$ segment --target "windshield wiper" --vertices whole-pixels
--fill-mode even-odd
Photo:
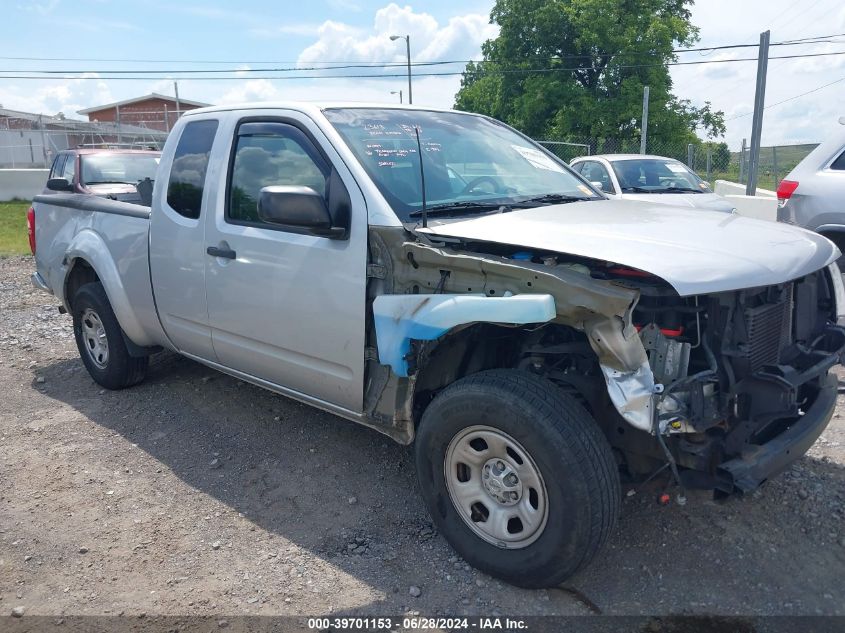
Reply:
[[[426,213],[429,216],[443,216],[452,215],[452,211],[458,211],[464,213],[479,213],[510,210],[510,207],[501,203],[489,203],[467,201],[463,202],[445,203],[428,206]],[[409,212],[409,217],[420,217],[423,215],[422,210]]]
[[[632,186],[628,187],[622,187],[621,190],[624,193],[655,193],[655,190],[645,188],[637,186]]]
[[[678,193],[705,193],[699,189],[679,187],[671,187],[660,190],[661,192]]]
[[[133,184],[135,183],[130,183],[123,181],[118,181],[116,180],[110,181],[93,181],[87,182],[84,184],[89,185],[114,184]]]
[[[574,195],[555,193],[549,193],[516,201],[512,204],[515,206],[521,206],[527,203],[548,204],[559,204],[571,202],[595,200],[602,199],[598,197],[572,196]]]

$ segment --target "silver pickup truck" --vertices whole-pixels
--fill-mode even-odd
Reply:
[[[37,263],[33,284],[54,295],[71,316],[82,360],[96,382],[114,390],[143,380],[149,355],[166,348],[244,380],[376,429],[403,444],[414,442],[420,492],[440,532],[467,561],[488,573],[525,587],[554,586],[587,564],[607,539],[620,511],[620,482],[666,476],[682,502],[686,488],[708,489],[721,496],[752,490],[802,456],[824,430],[834,410],[838,381],[830,372],[845,348],[845,331],[836,325],[845,303],[836,247],[824,237],[792,226],[652,203],[608,200],[566,165],[517,131],[486,117],[451,111],[402,107],[282,103],[194,110],[184,116],[169,135],[156,178],[151,208],[72,194],[36,197],[30,223]]]

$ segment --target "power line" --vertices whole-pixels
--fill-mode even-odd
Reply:
[[[845,77],[843,77],[834,81],[799,94],[765,106],[764,110],[795,100],[799,98],[819,91],[823,89],[841,82],[845,81]],[[738,115],[725,119],[726,122],[749,116],[754,113],[747,113]]]
[[[103,71],[87,71],[85,75],[71,76],[75,73],[65,71],[20,71],[21,74],[7,75],[0,75],[0,79],[39,79],[43,80],[60,75],[65,79],[82,80],[159,80],[172,79],[171,75],[149,76],[145,70],[143,76],[99,76]],[[669,62],[662,64],[625,64],[613,65],[611,69],[631,69],[731,63],[757,61],[756,57]],[[261,79],[285,80],[300,79],[377,78],[404,77],[407,73],[372,73],[364,74],[345,73],[341,74],[317,74],[286,76],[260,76]],[[582,67],[518,68],[486,68],[485,65],[495,65],[499,62],[481,61],[481,73],[498,73],[503,74],[572,72],[585,69]],[[221,73],[238,73],[233,76],[204,76],[182,77],[194,81],[247,79],[243,70],[170,71],[165,70],[156,72],[175,73],[202,72],[210,74]],[[274,72],[293,72],[335,70],[342,68],[290,68],[250,69],[250,74]],[[787,59],[799,59],[841,55],[845,55],[845,50],[836,52],[799,54],[769,57],[770,60]],[[418,72],[415,76],[450,76],[463,75],[465,71]],[[425,62],[417,65],[439,65],[447,62]],[[137,74],[136,71],[113,71],[125,74]],[[343,68],[361,68],[357,64]],[[23,74],[23,72],[42,73],[37,75]],[[365,66],[374,69],[378,67]]]
[[[118,58],[48,57],[0,56],[0,60],[15,61],[55,61],[74,62],[81,61],[111,63],[152,63],[221,64],[244,65],[294,64],[299,61],[241,61],[219,60],[163,60]],[[608,57],[633,56],[653,56],[653,52],[621,51],[614,53],[595,53],[532,58],[535,60],[597,59]],[[341,61],[313,61],[312,64],[342,64],[336,68],[405,66],[407,62],[343,60]],[[844,32],[772,43],[771,46],[790,46],[829,43],[836,43],[829,38],[845,36]],[[697,52],[711,52],[730,49],[757,48],[758,43],[744,43],[706,47],[672,49],[669,54],[679,54]],[[29,71],[32,72],[69,73],[103,72],[120,73],[147,73],[162,72],[159,70],[119,70],[53,71]],[[270,69],[169,70],[165,72],[183,73],[192,72],[248,72],[275,71],[279,69]],[[412,62],[413,65],[465,64],[471,62],[486,61],[461,59],[429,62]],[[319,68],[302,68],[299,70],[322,70]]]

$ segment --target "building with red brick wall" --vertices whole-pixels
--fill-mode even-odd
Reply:
[[[179,117],[182,112],[210,105],[210,104],[180,98],[178,104],[175,97],[155,93],[114,103],[79,110],[77,114],[88,115],[88,121],[111,122],[148,128],[161,131],[168,132]]]

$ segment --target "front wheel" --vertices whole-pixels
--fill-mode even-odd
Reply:
[[[590,415],[579,403],[543,378],[515,370],[490,370],[462,378],[439,394],[425,411],[416,438],[417,475],[424,500],[439,530],[460,555],[478,569],[518,586],[535,588],[556,586],[588,563],[607,539],[619,514],[620,488],[617,468],[609,445]]]
[[[129,387],[143,380],[148,366],[148,357],[134,357],[130,355],[122,331],[101,282],[92,282],[81,286],[74,295],[72,306],[73,330],[78,349],[82,360],[92,378],[103,387],[114,390]]]

